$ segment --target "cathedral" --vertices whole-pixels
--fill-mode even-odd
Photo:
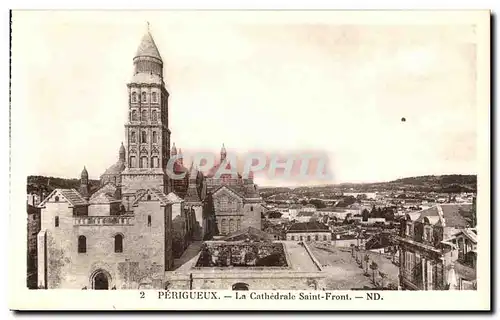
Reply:
[[[252,178],[232,177],[216,177],[215,173],[227,154],[225,147],[221,148],[220,163],[207,172],[200,172],[192,163],[187,169],[181,157],[174,162],[174,173],[187,173],[183,179],[173,180],[167,175],[167,164],[171,156],[179,156],[183,151],[170,142],[168,92],[165,86],[163,68],[163,60],[148,28],[141,41],[133,60],[133,75],[128,85],[128,118],[125,124],[125,142],[119,147],[118,160],[101,175],[99,190],[90,191],[89,175],[85,167],[82,172],[79,189],[54,189],[38,206],[41,211],[40,231],[37,236],[37,278],[39,288],[88,289],[130,289],[149,288],[162,289],[169,280],[166,275],[173,269],[174,259],[179,257],[192,241],[210,240],[215,236],[224,236],[250,227],[261,229],[262,200]]]

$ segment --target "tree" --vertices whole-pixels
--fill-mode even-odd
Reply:
[[[376,208],[375,203],[372,207],[370,214],[370,217],[376,217],[377,211],[376,213]]]
[[[363,208],[362,215],[362,221],[368,221],[369,213],[369,211],[365,208],[364,210]]]
[[[326,206],[323,201],[322,201],[318,199],[313,199],[308,202],[313,205],[317,208],[319,209],[321,208],[325,208]]]
[[[372,269],[373,279],[373,284],[376,285],[375,278],[375,273],[378,268],[377,262],[376,264],[373,260],[370,266],[371,271]]]
[[[365,262],[365,273],[368,273],[368,268],[369,258],[368,254],[365,254],[364,260]]]
[[[381,277],[381,287],[383,288],[385,287],[386,277],[387,279],[387,274],[380,271],[379,270],[379,274]]]
[[[307,205],[308,203],[308,201],[306,200],[301,200],[300,204],[301,203],[303,205]]]

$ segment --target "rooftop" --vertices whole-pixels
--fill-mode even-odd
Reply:
[[[316,221],[309,222],[297,223],[295,223],[291,226],[287,232],[329,232],[329,228],[327,226]]]

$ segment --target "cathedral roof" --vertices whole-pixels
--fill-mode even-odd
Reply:
[[[159,59],[161,61],[162,59],[160,55],[159,51],[149,30],[148,30],[145,35],[144,35],[138,48],[135,57],[150,57]]]
[[[106,170],[103,174],[104,175],[113,175],[121,173],[125,168],[125,163],[122,161],[118,161],[107,169]]]
[[[120,201],[117,196],[117,193],[118,189],[111,183],[107,183],[99,189],[94,193],[92,195],[90,198],[89,202],[92,204],[98,204],[109,203],[113,202]]]

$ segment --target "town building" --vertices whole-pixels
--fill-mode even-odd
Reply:
[[[400,285],[403,290],[440,290],[470,288],[474,287],[475,275],[475,266],[474,262],[476,238],[475,224],[475,205],[467,204],[438,204],[430,208],[413,214],[407,214],[401,221],[400,233],[397,238],[400,252],[400,268],[399,273]]]
[[[295,223],[287,230],[286,235],[286,239],[289,241],[331,241],[332,239],[330,230],[327,226],[318,222],[315,221],[311,222],[301,222]]]

